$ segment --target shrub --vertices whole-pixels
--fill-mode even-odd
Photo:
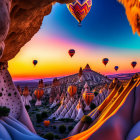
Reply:
[[[63,119],[59,119],[59,121],[68,122],[73,122],[75,120],[67,118],[61,118]]]
[[[90,109],[92,110],[96,108],[96,105],[93,103],[90,104]]]
[[[59,128],[59,132],[63,134],[64,132],[65,134],[66,129],[65,125],[60,125]]]
[[[0,117],[4,117],[8,116],[10,112],[10,108],[8,108],[4,106],[0,106]]]
[[[96,96],[99,94],[96,90],[94,93],[95,97]]]
[[[53,126],[53,129],[56,129],[56,126]]]
[[[44,118],[48,117],[48,115],[46,111],[43,111],[41,114],[42,118]]]
[[[52,120],[55,120],[57,118],[53,117]]]
[[[61,139],[60,136],[56,135],[55,134],[55,139]]]
[[[36,118],[38,123],[42,122],[43,120],[41,114],[36,114]]]
[[[88,124],[92,123],[92,118],[90,116],[86,115],[84,115],[81,120],[83,123],[88,123]]]
[[[25,105],[26,110],[28,111],[30,108],[30,106],[29,105]]]
[[[70,131],[75,127],[72,126],[68,126],[68,130]]]
[[[44,138],[49,140],[53,140],[54,138],[54,137],[53,133],[46,133],[48,134],[44,135]]]

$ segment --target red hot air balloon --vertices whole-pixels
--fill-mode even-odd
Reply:
[[[94,93],[92,92],[87,92],[83,93],[83,98],[88,106],[89,105],[90,105],[92,101],[94,98]]]
[[[75,50],[74,49],[70,49],[68,52],[71,57],[75,54]]]
[[[34,93],[38,100],[42,99],[41,98],[44,94],[44,90],[42,89],[36,89],[34,92]]]
[[[33,60],[34,67],[35,66],[36,66],[38,62],[37,60]]]
[[[131,61],[131,65],[134,69],[137,64],[136,60],[135,62],[134,60],[132,63]]]
[[[86,17],[90,10],[92,5],[92,0],[76,0],[75,2],[67,4],[67,7],[70,12],[76,19],[79,23],[79,25],[81,25],[81,21]]]
[[[117,71],[119,68],[120,67],[116,66],[113,68]]]
[[[108,58],[104,58],[102,61],[102,63],[106,66],[109,60]]]

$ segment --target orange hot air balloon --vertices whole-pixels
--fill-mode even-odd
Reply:
[[[92,101],[94,98],[94,93],[92,92],[87,92],[83,93],[83,98],[88,106],[89,105],[90,105]]]
[[[44,126],[49,126],[50,125],[50,121],[48,120],[44,120],[43,124],[44,122]]]
[[[102,63],[106,66],[109,60],[108,58],[104,58],[102,61]]]
[[[68,52],[71,57],[75,54],[75,50],[74,49],[70,49]]]
[[[29,94],[29,90],[27,86],[26,85],[23,91],[23,94],[24,96],[28,96]]]
[[[135,62],[134,60],[132,63],[131,61],[131,65],[134,69],[137,64],[136,60]]]
[[[67,90],[71,97],[72,97],[76,94],[77,90],[77,87],[72,85],[70,86],[69,86]]]
[[[44,94],[44,90],[42,89],[36,89],[34,93],[38,100],[42,99],[41,98]]]

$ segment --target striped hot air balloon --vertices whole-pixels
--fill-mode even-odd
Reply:
[[[23,96],[28,96],[29,94],[29,90],[27,86],[25,86],[23,92]]]
[[[72,97],[76,94],[77,90],[77,87],[73,85],[72,85],[70,86],[69,86],[67,90],[71,97]]]
[[[42,89],[36,89],[34,92],[35,95],[38,100],[42,99],[41,98],[44,94],[44,90]]]
[[[134,69],[137,64],[136,60],[135,62],[134,60],[132,63],[131,61],[131,65]]]
[[[109,60],[108,58],[103,58],[102,63],[106,66]]]
[[[113,68],[117,71],[119,68],[120,67],[116,66]]]
[[[75,54],[75,50],[74,49],[70,49],[68,52],[71,57]]]
[[[36,66],[38,62],[37,60],[33,60],[34,67],[35,66]]]
[[[94,93],[92,92],[84,92],[83,94],[83,98],[88,106],[89,105],[90,105],[92,101],[94,98]]]
[[[75,18],[80,24],[85,17],[86,17],[90,10],[92,5],[92,0],[76,0],[75,2],[67,4],[67,7],[70,12]]]

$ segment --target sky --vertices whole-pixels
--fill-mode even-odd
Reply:
[[[89,13],[86,18],[82,21],[82,25],[80,28],[77,21],[70,13],[67,8],[65,4],[59,4],[57,3],[53,6],[52,11],[49,16],[45,16],[41,27],[37,34],[35,34],[31,40],[24,46],[14,59],[9,61],[9,70],[14,80],[23,80],[54,77],[63,76],[76,73],[78,72],[80,67],[84,68],[87,63],[90,65],[93,70],[105,75],[110,74],[125,73],[132,72],[136,72],[140,71],[140,38],[137,34],[133,34],[131,27],[128,21],[126,16],[124,7],[119,3],[115,0],[92,0],[92,7]],[[68,49],[75,49],[76,53],[72,58],[68,55]],[[102,59],[106,57],[110,60],[106,67],[102,63]],[[134,70],[131,66],[131,61],[137,61],[137,65]],[[34,67],[32,63],[34,59],[38,60],[38,64]],[[118,73],[114,69],[115,65],[119,66]]]

